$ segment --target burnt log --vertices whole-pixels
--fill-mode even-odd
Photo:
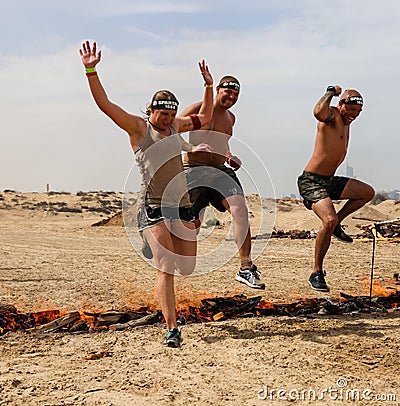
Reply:
[[[70,313],[63,317],[57,319],[51,322],[29,329],[29,331],[34,332],[39,332],[43,333],[54,332],[73,323],[81,318],[80,313],[77,311]]]
[[[131,320],[125,323],[118,323],[112,324],[109,326],[109,330],[115,331],[119,331],[124,330],[130,328],[134,328],[139,326],[148,325],[154,324],[161,321],[162,317],[161,311],[157,311],[155,312],[147,315],[135,320]]]

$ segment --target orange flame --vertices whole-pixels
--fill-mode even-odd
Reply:
[[[388,297],[392,295],[396,290],[394,288],[386,286],[383,285],[382,281],[373,281],[372,286],[372,295],[375,296]],[[365,288],[365,294],[369,295],[370,289],[370,281],[364,281]]]
[[[269,308],[267,309],[272,309],[274,308],[274,304],[271,302],[270,301],[266,301],[262,300],[262,302],[261,300],[257,307],[260,308],[265,308],[263,309]]]
[[[35,325],[45,324],[53,321],[60,317],[64,316],[66,314],[59,310],[43,310],[45,311],[34,312],[36,313],[31,313],[31,315],[34,319],[35,321]]]

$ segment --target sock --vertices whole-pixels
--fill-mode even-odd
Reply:
[[[246,270],[250,269],[252,265],[252,261],[250,260],[241,260],[241,268],[242,270]]]

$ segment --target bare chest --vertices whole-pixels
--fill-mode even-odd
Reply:
[[[230,116],[226,114],[218,115],[214,114],[213,118],[209,124],[208,123],[207,129],[213,131],[222,133],[230,135],[232,135],[233,131],[233,124],[232,120]]]

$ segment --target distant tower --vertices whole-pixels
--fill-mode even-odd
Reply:
[[[348,165],[348,161],[346,159],[346,176],[352,178],[354,177],[354,172],[353,167],[352,167]]]

